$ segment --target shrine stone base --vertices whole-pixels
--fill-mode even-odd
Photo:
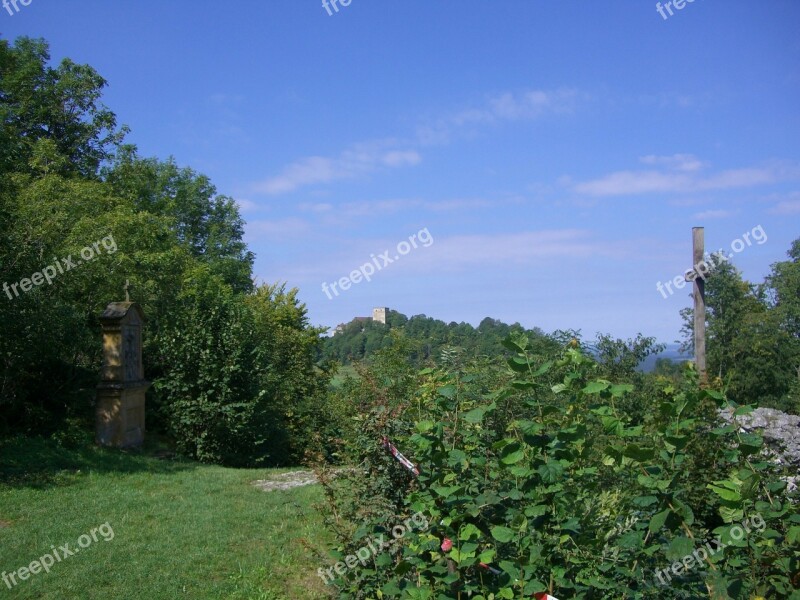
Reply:
[[[146,381],[121,383],[101,382],[97,388],[96,423],[96,442],[100,445],[124,448],[141,446],[144,440],[145,424],[145,394],[150,384]]]

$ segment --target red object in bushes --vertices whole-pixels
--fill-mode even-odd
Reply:
[[[452,541],[448,538],[444,538],[443,543],[442,541],[441,547],[442,551],[447,552],[451,550],[452,548]]]

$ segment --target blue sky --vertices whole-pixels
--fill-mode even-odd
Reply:
[[[146,156],[169,157],[210,176],[220,192],[236,198],[248,223],[245,237],[256,255],[258,281],[285,281],[299,288],[313,324],[331,326],[384,305],[402,312],[476,324],[486,316],[546,329],[572,328],[629,337],[641,332],[671,343],[679,336],[679,309],[690,304],[688,287],[664,298],[655,285],[681,275],[691,262],[691,227],[705,226],[707,250],[727,249],[747,232],[750,240],[731,259],[749,280],[760,281],[800,234],[800,6],[795,0],[696,0],[664,20],[652,1],[504,0],[355,0],[330,17],[318,0],[112,2],[33,0],[12,15],[0,10],[0,31],[6,40],[22,35],[47,38],[55,61],[65,57],[94,66],[110,83],[103,101],[133,130],[128,139]],[[322,289],[387,251],[393,262],[330,300]],[[423,229],[434,239],[395,260],[397,245]]]

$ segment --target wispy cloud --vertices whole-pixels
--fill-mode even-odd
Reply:
[[[537,119],[549,114],[560,114],[573,112],[581,96],[575,89],[560,89],[556,90],[533,90],[517,93],[506,92],[488,97],[482,106],[458,110],[418,127],[416,137],[422,145],[447,143],[456,132],[478,125],[488,125],[506,122]]]
[[[294,217],[274,220],[256,220],[248,222],[247,229],[248,236],[268,236],[271,238],[294,238],[301,234],[307,233],[311,228],[311,224],[305,220]]]
[[[506,269],[509,265],[544,266],[557,266],[557,262],[562,260],[579,259],[583,260],[593,257],[624,256],[627,251],[622,243],[596,240],[589,231],[578,229],[562,229],[523,232],[506,234],[482,234],[454,236],[436,240],[435,250],[420,257],[421,261],[427,262],[429,267],[437,269],[458,271],[481,266],[502,266]]]
[[[737,213],[734,211],[720,209],[714,210],[713,209],[695,213],[693,216],[694,219],[701,220],[719,219],[726,218],[730,217]]]
[[[335,206],[329,203],[303,203],[298,206],[301,211],[322,216],[334,215],[338,217],[349,217],[384,216],[405,211],[451,212],[493,207],[500,203],[478,198],[470,199],[428,200],[417,198],[400,198],[368,201],[347,202]]]
[[[692,154],[675,154],[670,156],[647,155],[639,158],[640,162],[647,165],[660,166],[679,171],[692,172],[699,171],[707,165]]]
[[[800,179],[800,164],[782,162],[753,167],[726,170],[708,174],[701,174],[702,164],[690,155],[676,155],[672,157],[644,157],[651,164],[658,164],[664,167],[659,170],[627,171],[614,172],[594,180],[573,184],[574,191],[592,196],[619,196],[639,194],[690,193],[752,187],[772,184]]]
[[[769,214],[782,215],[791,215],[800,214],[800,191],[791,193],[780,201],[769,210]]]
[[[327,184],[337,181],[357,178],[382,169],[394,169],[414,166],[422,162],[421,149],[425,145],[447,143],[456,132],[480,125],[490,125],[495,123],[537,119],[546,115],[572,112],[580,96],[574,89],[534,90],[516,93],[506,92],[488,97],[481,106],[458,110],[419,126],[411,137],[405,141],[394,138],[356,144],[336,156],[325,156],[315,155],[302,158],[288,165],[279,173],[250,186],[248,192],[255,194],[278,195],[293,192],[304,187]],[[224,102],[226,98],[220,97],[216,101]]]
[[[359,144],[343,152],[337,157],[313,156],[301,159],[289,165],[279,174],[251,186],[252,193],[275,195],[291,192],[303,187],[359,177],[381,168],[397,168],[416,165],[422,160],[420,154],[412,149],[392,149],[387,147],[391,141]]]
[[[235,201],[239,208],[242,213],[246,213],[253,212],[259,209],[259,204],[251,200],[242,198],[235,199]]]

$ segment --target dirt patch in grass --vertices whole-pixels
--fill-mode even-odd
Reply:
[[[299,470],[276,475],[274,478],[266,480],[259,480],[252,482],[253,485],[266,492],[278,490],[285,490],[308,485],[312,485],[317,483],[317,479],[312,471]]]

